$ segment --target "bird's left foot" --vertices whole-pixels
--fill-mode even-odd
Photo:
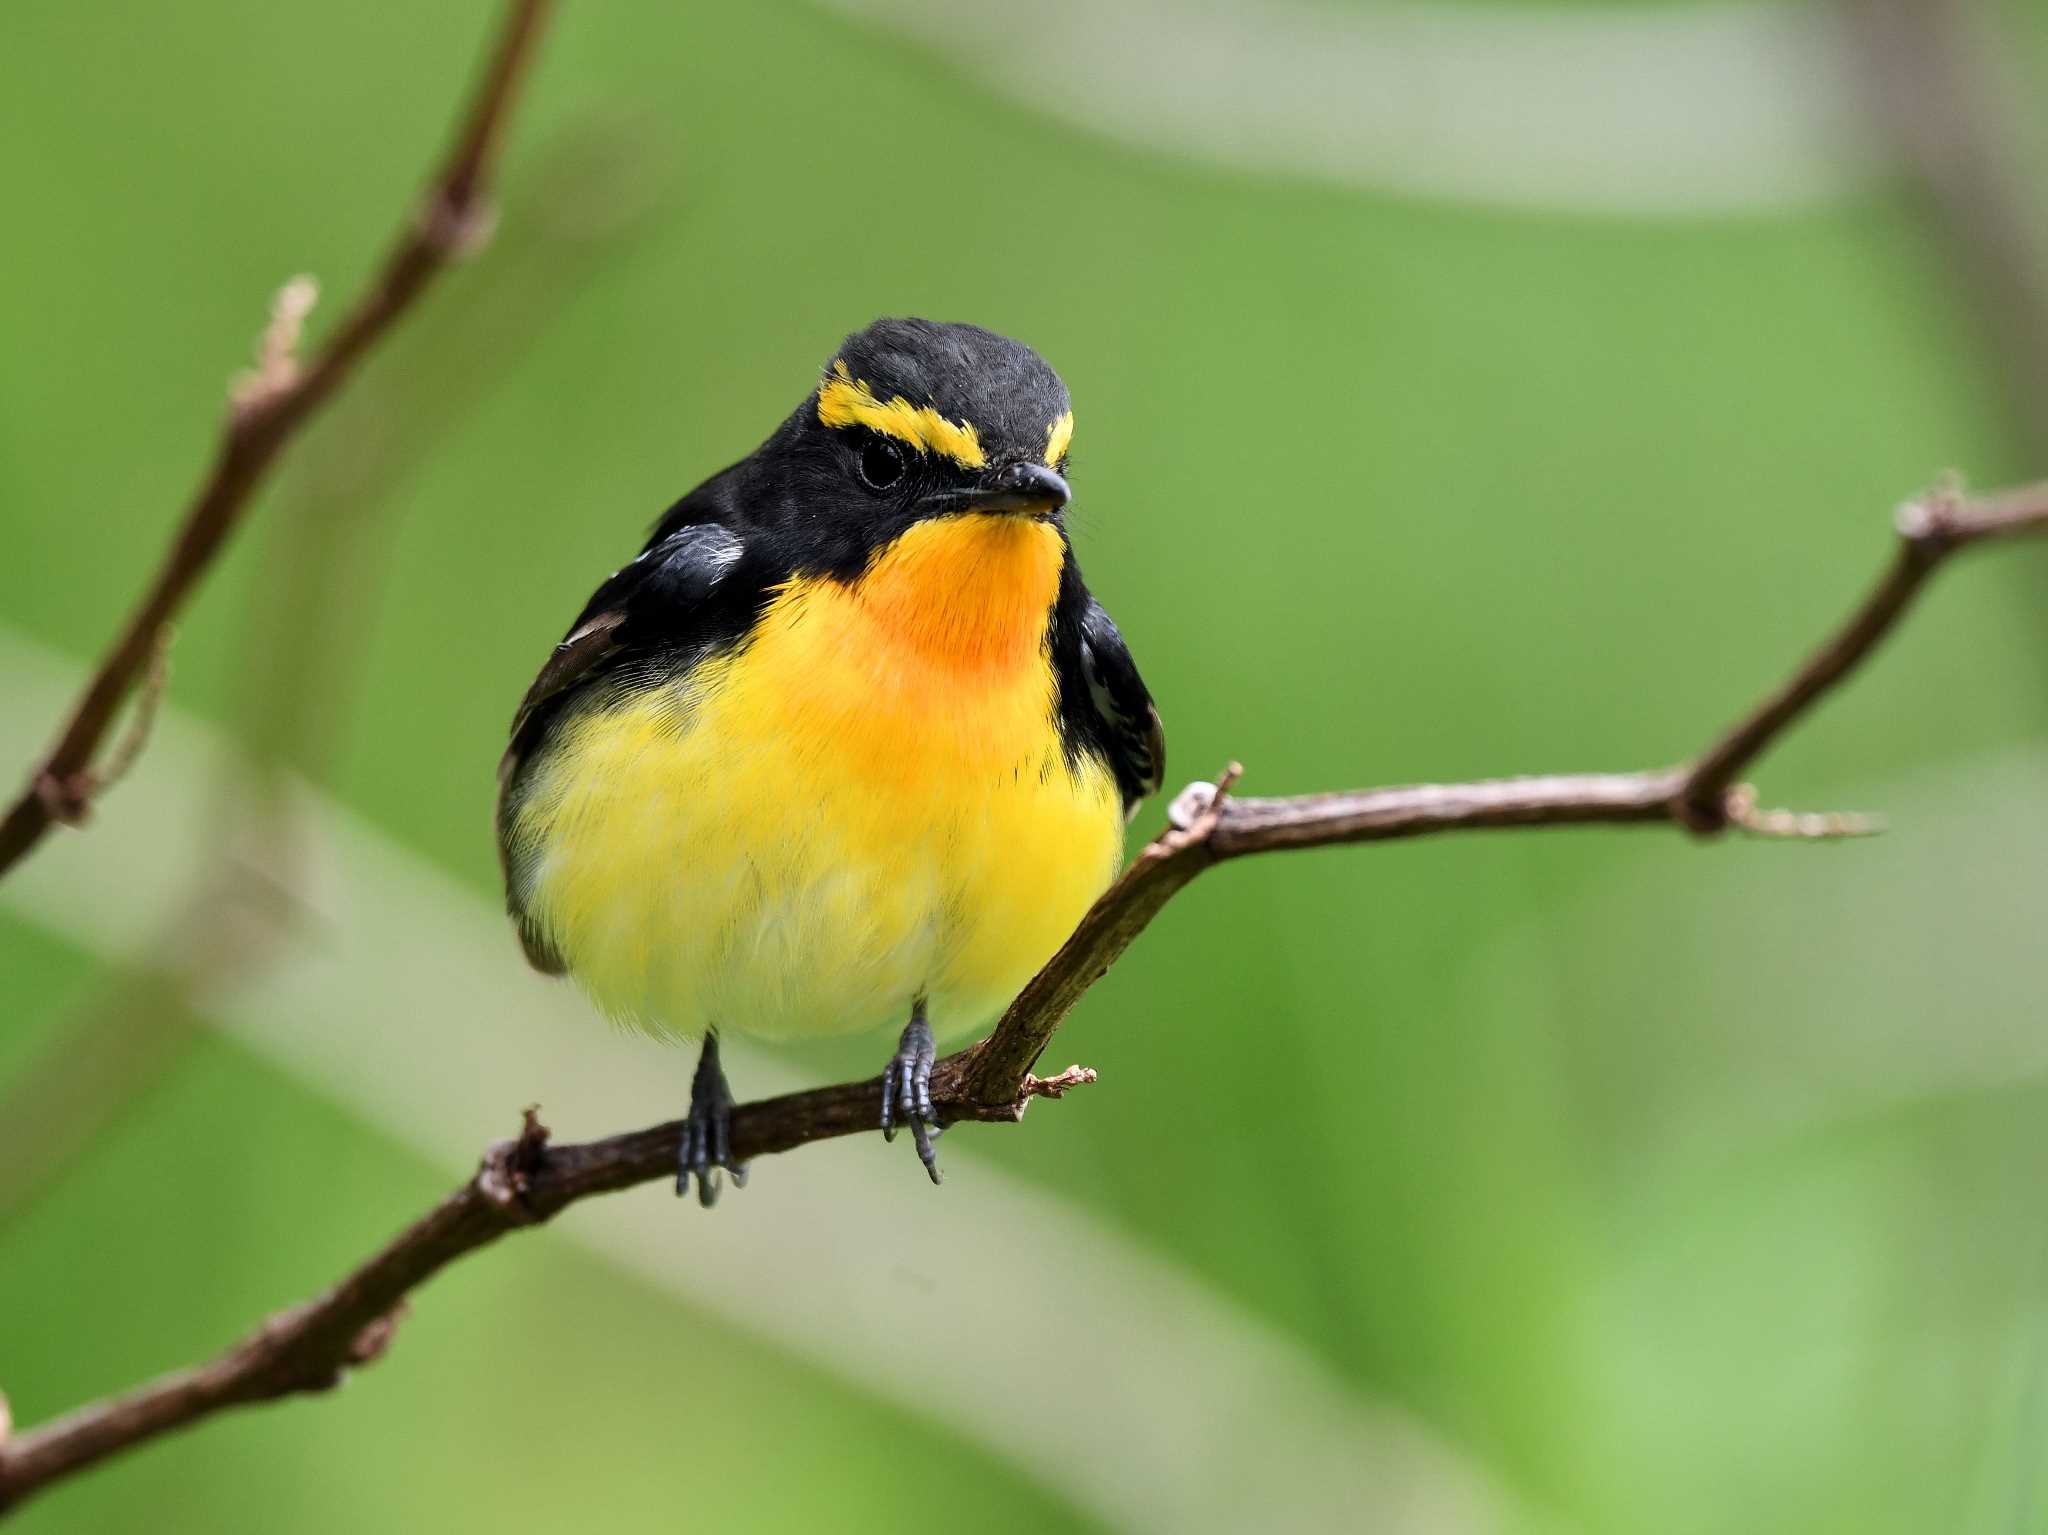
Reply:
[[[914,1005],[912,1016],[901,1036],[899,1046],[884,1073],[880,1124],[886,1140],[892,1140],[899,1124],[910,1125],[918,1154],[934,1185],[942,1181],[933,1144],[941,1132],[931,1100],[930,1082],[937,1051],[922,999]]]
[[[720,1064],[716,1034],[707,1034],[693,1081],[691,1103],[680,1142],[676,1190],[679,1197],[687,1193],[691,1176],[696,1177],[700,1206],[710,1208],[716,1201],[720,1191],[717,1168],[730,1172],[735,1187],[745,1187],[747,1167],[733,1160],[730,1138],[733,1099]]]

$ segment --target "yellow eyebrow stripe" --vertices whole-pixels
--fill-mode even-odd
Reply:
[[[921,453],[937,452],[964,468],[979,469],[986,465],[985,455],[975,427],[971,423],[950,421],[929,405],[919,406],[899,395],[885,402],[878,399],[864,381],[853,379],[843,360],[835,361],[819,392],[817,411],[820,422],[833,429],[857,424],[905,443]]]
[[[1044,459],[1045,465],[1056,468],[1068,452],[1074,428],[1074,417],[1071,410],[1064,413],[1052,423],[1049,429]]]

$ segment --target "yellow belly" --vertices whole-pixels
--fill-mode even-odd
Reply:
[[[1070,769],[1059,742],[1043,627],[1060,550],[1052,530],[1011,518],[972,517],[921,525],[852,589],[832,582],[795,582],[776,595],[750,643],[692,676],[588,707],[566,722],[519,810],[515,838],[535,855],[527,907],[593,998],[610,1015],[656,1033],[694,1035],[711,1026],[783,1039],[901,1024],[922,995],[936,1030],[958,1032],[992,1018],[1052,952],[1113,876],[1122,853],[1122,818],[1114,780],[1090,757]]]

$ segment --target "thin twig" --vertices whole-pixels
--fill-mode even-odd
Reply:
[[[374,1361],[388,1344],[407,1294],[446,1265],[511,1231],[546,1221],[578,1200],[674,1175],[681,1121],[582,1145],[547,1148],[548,1132],[530,1107],[520,1136],[492,1147],[471,1179],[323,1296],[270,1317],[242,1342],[205,1364],[173,1372],[124,1395],[95,1403],[0,1443],[0,1517],[55,1480],[151,1438],[189,1425],[225,1408],[334,1387],[350,1369]],[[749,1104],[734,1110],[731,1142],[736,1156],[748,1160],[816,1141],[875,1129],[882,1081],[878,1078]],[[1016,1120],[1029,1096],[1060,1096],[1094,1074],[1077,1067],[1041,1084],[1033,1078],[1017,1101],[998,1110],[965,1105],[956,1091],[962,1057],[956,1055],[934,1072],[934,1098],[946,1097],[946,1119]]]
[[[1095,1077],[1081,1066],[1041,1079],[1030,1070],[1064,1017],[1181,887],[1215,863],[1256,853],[1411,837],[1440,831],[1542,826],[1665,824],[1707,835],[1730,829],[1807,838],[1861,835],[1872,828],[1865,818],[1755,810],[1754,790],[1730,781],[1869,654],[1905,613],[1916,591],[1952,552],[1975,543],[2048,532],[2048,481],[1972,500],[1946,488],[1901,509],[1899,556],[1849,622],[1769,699],[1691,764],[1641,772],[1548,776],[1262,799],[1232,796],[1235,764],[1214,785],[1194,784],[1173,801],[1167,827],[1147,846],[1013,1003],[986,1041],[942,1059],[933,1070],[932,1097],[940,1122],[1016,1122],[1033,1096],[1057,1097]],[[476,1176],[325,1295],[278,1314],[220,1358],[87,1407],[0,1444],[0,1513],[67,1473],[224,1408],[327,1387],[384,1350],[406,1295],[445,1265],[519,1227],[544,1222],[578,1200],[674,1176],[681,1121],[581,1145],[551,1147],[532,1109],[520,1137],[490,1148]],[[877,1128],[880,1077],[746,1104],[733,1111],[732,1147],[742,1161]]]
[[[971,1084],[975,1102],[1005,1102],[1081,994],[1101,976],[1171,896],[1212,863],[1253,853],[1403,838],[1447,830],[1568,825],[1674,823],[1705,837],[1733,828],[1771,836],[1852,837],[1875,829],[1871,818],[1835,813],[1755,812],[1755,790],[1733,779],[1869,655],[1905,614],[1926,579],[1955,551],[1985,541],[2048,533],[2048,481],[1970,500],[1948,485],[1900,508],[1896,521],[1899,548],[1891,565],[1851,618],[1773,694],[1692,762],[1667,769],[1412,786],[1271,799],[1216,796],[1206,807],[1197,786],[1176,801],[1178,826],[1151,843],[1012,1006],[980,1049]]]
[[[1935,570],[1954,552],[1973,543],[2041,529],[2043,490],[2036,486],[1972,502],[1950,483],[1900,507],[1896,520],[1898,543],[1892,562],[1863,603],[1793,676],[1713,745],[1691,766],[1680,802],[1681,818],[1695,831],[1714,832],[1728,825],[1734,782],[1788,726],[1858,666],[1896,626]]]
[[[164,695],[170,680],[170,654],[174,637],[172,627],[167,625],[159,630],[150,651],[145,674],[138,691],[134,711],[126,731],[95,776],[97,788],[102,791],[120,782],[133,767],[147,745]]]
[[[266,515],[273,535],[245,640],[234,647],[246,674],[247,752],[223,756],[200,839],[213,853],[188,891],[168,903],[160,935],[124,960],[104,986],[52,1029],[20,1070],[0,1078],[0,1115],[9,1153],[0,1157],[0,1224],[50,1189],[138,1095],[145,1094],[203,1030],[199,1000],[230,986],[253,985],[312,913],[297,895],[307,850],[286,771],[318,774],[358,702],[362,653],[348,621],[385,573],[394,546],[387,526],[399,491],[548,334],[590,276],[653,228],[653,215],[672,204],[673,165],[631,120],[580,123],[537,149],[522,178],[526,215],[493,240],[490,281],[449,289],[394,344],[390,365],[358,381],[327,413]],[[108,750],[103,778],[111,776],[126,744]],[[152,679],[135,707],[138,721],[156,684]],[[487,352],[493,367],[473,366]]]
[[[486,239],[493,217],[485,194],[510,113],[550,7],[550,0],[510,0],[490,64],[420,210],[407,221],[377,277],[307,366],[295,362],[295,343],[313,296],[309,279],[296,278],[279,294],[259,348],[256,370],[237,380],[214,462],[148,589],[88,685],[56,740],[0,823],[0,876],[21,860],[57,821],[80,821],[105,780],[93,771],[94,758],[165,629],[214,562],[245,513],[258,486],[286,444],[399,320],[442,269]]]

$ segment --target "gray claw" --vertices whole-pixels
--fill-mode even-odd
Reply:
[[[733,1160],[731,1145],[732,1097],[721,1068],[715,1034],[708,1034],[693,1082],[691,1104],[679,1143],[676,1191],[679,1197],[687,1193],[692,1176],[696,1179],[700,1206],[708,1209],[715,1204],[722,1186],[716,1171],[721,1168],[730,1173],[735,1187],[746,1186],[746,1166]]]
[[[884,1072],[880,1122],[885,1139],[893,1141],[899,1118],[910,1126],[918,1154],[934,1185],[942,1181],[933,1146],[940,1132],[930,1092],[930,1081],[937,1050],[921,998],[914,1006],[911,1019],[903,1031],[898,1048]]]

